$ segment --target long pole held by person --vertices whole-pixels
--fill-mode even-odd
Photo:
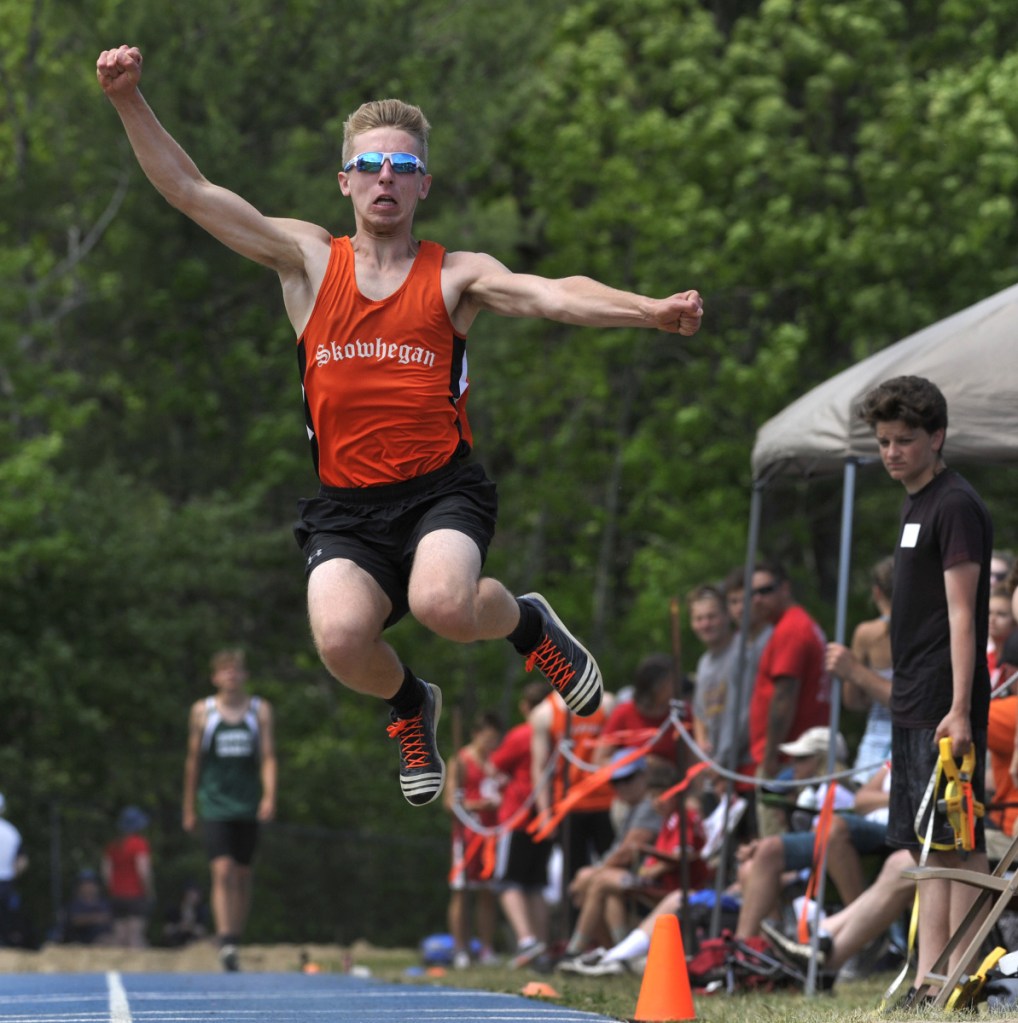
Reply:
[[[677,811],[679,824],[680,884],[682,895],[680,915],[683,936],[687,948],[692,946],[693,936],[691,932],[692,923],[689,908],[690,880],[687,840],[687,828],[686,793],[684,788],[678,794]],[[673,664],[673,695],[680,709],[684,706],[682,681],[683,677],[681,653],[681,605],[678,597],[672,597],[670,604],[671,641]],[[676,767],[678,784],[685,780],[688,769],[688,753],[685,743],[681,740],[676,743]]]

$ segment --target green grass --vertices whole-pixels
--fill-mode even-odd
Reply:
[[[408,968],[420,967],[420,959],[414,951],[354,947],[354,963],[368,967],[376,978],[403,984],[425,984],[519,994],[528,981],[547,982],[561,997],[555,1003],[621,1020],[633,1019],[640,991],[639,977],[585,978],[556,973],[544,975],[528,970],[480,967],[459,971],[449,969],[420,976],[407,976]],[[973,1020],[972,1014],[923,1011],[880,1013],[881,998],[894,977],[893,973],[839,984],[833,992],[807,997],[798,990],[694,996],[695,1019],[704,1023],[824,1023],[835,1020],[853,1023],[861,1021],[900,1021],[912,1019]],[[323,969],[343,969],[340,963],[321,962]],[[910,975],[898,991],[903,992],[912,979]],[[986,1018],[984,1005],[980,1015]]]

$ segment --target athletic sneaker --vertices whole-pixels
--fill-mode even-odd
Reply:
[[[608,960],[601,957],[600,961],[589,963],[576,963],[574,972],[583,976],[595,977],[618,976],[630,974],[632,970],[627,960],[616,959]]]
[[[442,708],[442,693],[437,686],[421,681],[426,691],[420,711],[413,717],[404,719],[391,712],[391,723],[387,728],[388,736],[399,741],[399,777],[401,789],[406,800],[413,805],[424,805],[436,799],[442,793],[445,777],[445,765],[437,749],[436,730]]]
[[[239,965],[239,957],[237,945],[232,944],[225,944],[220,947],[219,953],[219,957],[222,968],[228,972],[238,972],[240,968]]]
[[[803,943],[786,936],[782,930],[768,920],[762,920],[761,929],[782,957],[799,967],[807,967],[814,956],[811,942]],[[822,968],[833,949],[833,941],[830,935],[821,934],[818,941],[816,960],[818,966]]]
[[[546,952],[546,947],[545,943],[534,938],[519,945],[517,952],[510,960],[510,965],[512,969],[519,969],[528,966]]]
[[[602,960],[607,951],[603,946],[593,950],[581,953],[564,955],[555,966],[558,971],[570,973],[579,973],[581,965],[590,966],[595,965]]]
[[[569,709],[580,716],[591,716],[601,704],[603,689],[602,677],[597,664],[593,657],[566,628],[544,597],[538,593],[531,593],[518,598],[540,612],[544,622],[540,642],[526,660],[526,670],[530,671],[537,667],[562,697]]]

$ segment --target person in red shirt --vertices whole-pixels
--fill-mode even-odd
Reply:
[[[534,817],[530,718],[532,711],[544,701],[551,690],[545,682],[530,682],[524,688],[518,706],[524,720],[509,730],[489,759],[490,767],[502,784],[501,799],[497,814],[497,823],[502,829],[499,840],[495,873],[501,907],[514,933],[517,947],[510,964],[517,968],[527,965],[546,953],[548,932],[548,907],[544,896],[552,839],[536,842],[526,829]]]
[[[825,667],[826,638],[817,622],[792,597],[790,582],[781,567],[771,564],[759,564],[753,574],[751,598],[757,606],[760,617],[773,625],[773,632],[762,654],[750,706],[750,752],[760,778],[773,779],[778,775],[782,760],[779,747],[796,739],[810,728],[830,724],[830,677]],[[760,836],[782,833],[786,825],[785,810],[778,810],[758,795],[757,825]]]
[[[478,939],[480,943],[479,960],[483,965],[494,960],[493,946],[497,912],[497,905],[492,885],[484,876],[484,852],[479,833],[468,826],[457,816],[453,816],[452,835],[452,871],[450,877],[449,928],[454,940],[453,966],[458,970],[470,966],[470,945],[469,896],[473,898]],[[497,787],[491,777],[489,757],[502,738],[503,726],[500,717],[491,711],[478,715],[471,731],[471,740],[457,752],[451,766],[451,784],[446,786],[444,798],[450,814],[457,805],[483,828],[491,828],[496,824],[499,801]]]
[[[634,673],[632,699],[619,701],[605,723],[602,733],[599,759],[607,762],[613,752],[623,747],[640,746],[669,719],[672,699],[676,697],[675,668],[673,657],[662,653],[654,653],[642,658]],[[677,744],[677,731],[672,725],[665,729],[646,753],[648,761],[660,761],[671,767],[676,766]]]
[[[102,875],[114,917],[111,944],[131,948],[144,948],[148,944],[145,932],[148,918],[154,903],[154,880],[149,842],[141,833],[148,825],[148,816],[136,806],[127,806],[120,813],[117,824],[120,836],[105,847],[102,863]]]

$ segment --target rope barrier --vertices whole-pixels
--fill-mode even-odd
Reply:
[[[700,747],[683,722],[683,701],[673,700],[667,717],[657,729],[630,730],[603,737],[601,742],[628,746],[625,756],[610,764],[585,761],[575,755],[571,739],[560,740],[541,773],[539,784],[511,818],[495,826],[485,825],[462,807],[460,793],[454,797],[451,808],[454,815],[465,827],[481,838],[494,838],[517,829],[536,803],[538,790],[548,785],[561,759],[589,775],[573,785],[565,796],[545,811],[536,814],[526,828],[536,842],[549,838],[572,807],[593,790],[608,782],[616,769],[646,754],[669,729],[673,730],[698,761],[686,772],[686,777],[662,795],[664,799],[684,791],[699,774],[709,770],[718,777],[747,787],[765,788],[775,793],[852,778],[860,772],[874,772],[883,765],[883,761],[804,779],[763,779],[733,771],[716,761]],[[458,877],[470,857],[466,851],[449,876]]]

